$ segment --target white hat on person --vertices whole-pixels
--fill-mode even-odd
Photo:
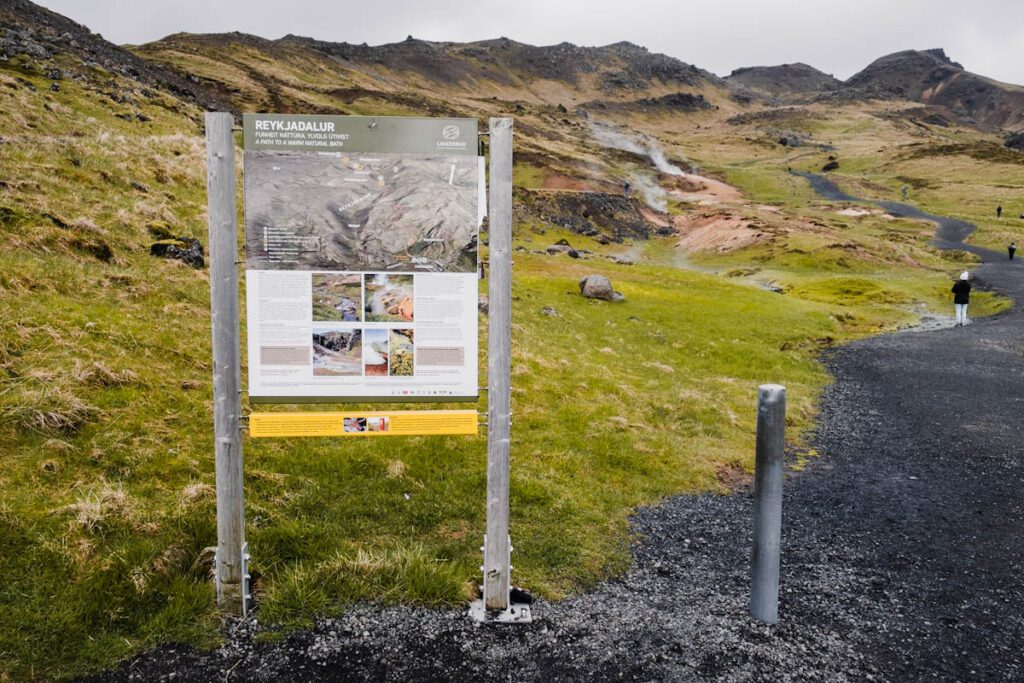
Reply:
[[[960,274],[960,280],[968,280],[969,278],[969,272],[965,271]]]

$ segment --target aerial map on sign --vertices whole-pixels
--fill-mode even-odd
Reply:
[[[476,269],[478,168],[476,157],[427,155],[284,151],[251,151],[245,156],[246,208],[246,251],[249,268],[453,272],[472,272]]]

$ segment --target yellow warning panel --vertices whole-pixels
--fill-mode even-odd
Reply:
[[[362,436],[473,435],[478,433],[478,413],[474,410],[457,410],[371,412],[332,412],[254,413],[249,416],[249,434],[253,438]]]

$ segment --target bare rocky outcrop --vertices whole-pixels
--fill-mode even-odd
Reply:
[[[163,258],[181,261],[194,268],[199,269],[205,267],[204,252],[202,244],[198,239],[190,237],[171,237],[154,242],[149,249],[151,255]]]
[[[528,190],[516,188],[514,194],[515,223],[526,223],[540,221],[554,224],[581,235],[594,237],[605,236],[612,242],[622,242],[627,239],[645,240],[660,228],[645,217],[644,209],[637,199],[609,193],[538,190]]]
[[[694,94],[686,92],[677,92],[662,96],[642,98],[623,102],[607,101],[588,101],[581,106],[585,116],[587,110],[595,109],[605,111],[613,110],[658,111],[669,113],[690,112],[712,109],[716,107],[701,94]]]
[[[21,56],[45,63],[58,55],[70,56],[80,61],[84,69],[97,67],[133,80],[143,85],[162,90],[205,108],[227,110],[229,105],[196,82],[162,67],[106,40],[100,35],[65,17],[26,0],[4,0],[0,5],[0,60]],[[48,64],[46,68],[52,77],[56,67]],[[61,73],[61,78],[75,75]]]
[[[1005,146],[1008,148],[1023,152],[1024,152],[1024,131],[1011,135],[1006,139]]]
[[[817,93],[839,89],[843,85],[842,81],[811,66],[803,63],[796,63],[773,66],[756,66],[736,69],[725,79],[728,83],[745,87],[758,92],[774,96],[789,96],[808,93]]]

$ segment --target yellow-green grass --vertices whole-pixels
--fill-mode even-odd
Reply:
[[[543,184],[548,174],[545,170],[532,165],[522,164],[516,164],[513,169],[513,181],[516,186],[531,189],[540,188]]]

